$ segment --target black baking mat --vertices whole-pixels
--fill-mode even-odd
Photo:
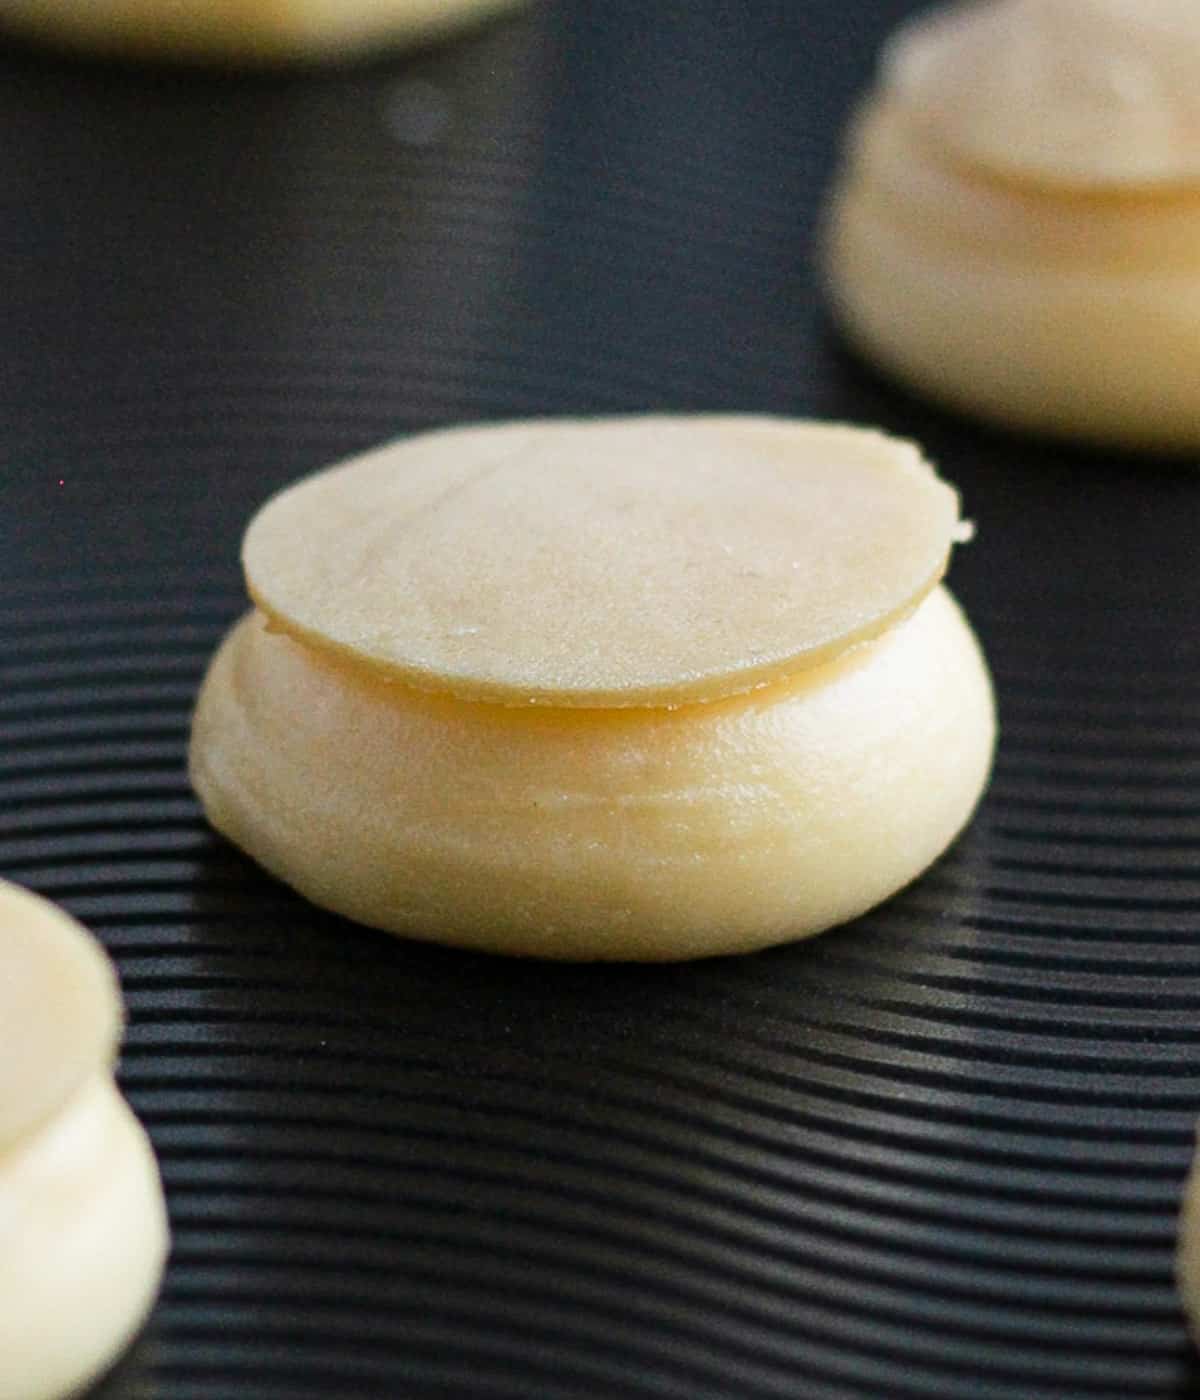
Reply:
[[[176,1238],[164,1295],[145,1337],[102,1390],[104,1400],[337,1400],[344,1396],[1017,1399],[1194,1395],[1193,1364],[1170,1278],[1175,1214],[1200,1098],[1200,570],[1200,483],[1192,468],[1047,446],[971,427],[901,395],[843,354],[823,320],[810,243],[846,108],[902,4],[576,5],[563,0],[419,55],[337,73],[228,78],[66,62],[12,46],[0,52],[0,872],[61,901],[101,935],[120,963],[131,1016],[121,1077],[160,1150]],[[659,968],[522,965],[392,940],[312,910],[208,831],[186,786],[188,711],[208,655],[241,607],[237,539],[251,509],[282,482],[383,437],[437,423],[516,414],[646,408],[751,408],[870,421],[924,440],[980,525],[952,572],[997,674],[1003,732],[994,781],[975,823],[949,855],[910,890],[845,931],[752,957]]]

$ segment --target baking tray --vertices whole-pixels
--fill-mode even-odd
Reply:
[[[120,965],[131,1017],[120,1077],[159,1148],[176,1242],[162,1300],[142,1341],[100,1392],[106,1400],[336,1400],[346,1397],[612,1397],[1019,1400],[1200,1395],[1170,1275],[1176,1213],[1200,1096],[1200,483],[1191,466],[1064,449],[976,428],[898,392],[842,353],[822,311],[811,242],[840,127],[881,35],[911,6],[842,0],[548,3],[432,50],[344,71],[231,77],[97,65],[0,47],[0,872],[60,901],[101,935]],[[980,524],[952,574],[995,667],[1003,729],[994,781],[975,822],[947,857],[903,895],[841,932],[756,956],[671,967],[570,967],[515,963],[388,939],[313,910],[208,831],[183,768],[189,711],[207,656],[243,605],[235,553],[250,510],[290,478],[387,437],[436,424],[532,413],[741,408],[856,420],[920,438]]]

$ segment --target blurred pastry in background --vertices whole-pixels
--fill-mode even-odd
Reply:
[[[143,1323],[156,1295],[168,1246],[167,1222],[157,1165],[148,1139],[115,1085],[113,1071],[122,1025],[122,1007],[115,972],[99,944],[61,910],[15,885],[0,880],[0,1400],[54,1400],[75,1393],[109,1367]]]
[[[344,60],[389,47],[427,43],[513,6],[519,0],[0,0],[0,26],[17,34],[71,48],[120,58],[185,60],[242,65]]]
[[[1200,5],[1194,0],[977,0],[921,14],[897,31],[883,51],[876,82],[851,124],[827,213],[823,253],[832,308],[849,341],[883,369],[939,401],[1001,424],[1104,444],[1173,452],[1200,447],[1200,90]]]
[[[1185,1184],[1178,1226],[1176,1249],[1176,1279],[1188,1324],[1194,1339],[1200,1342],[1200,1151],[1194,1156]]]
[[[565,959],[667,960],[739,952],[803,937],[857,916],[917,877],[968,822],[990,771],[995,725],[990,678],[969,624],[941,582],[953,544],[968,535],[956,495],[911,444],[853,427],[734,415],[517,422],[429,433],[385,447],[300,482],[268,502],[249,525],[242,558],[255,609],[232,630],[211,665],[197,705],[191,745],[191,778],[212,823],[270,871],[324,907],[392,932],[497,952]]]

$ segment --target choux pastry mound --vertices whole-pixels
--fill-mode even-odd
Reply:
[[[514,0],[0,0],[0,28],[32,39],[82,51],[122,58],[253,65],[350,59],[383,48],[433,41],[509,7]]]
[[[827,210],[823,254],[833,311],[849,341],[884,370],[946,404],[1004,425],[1096,443],[1170,452],[1200,449],[1200,7],[1194,0],[975,0],[921,15],[898,30],[882,53],[877,82],[854,117]]]
[[[100,946],[62,911],[16,886],[0,880],[0,1400],[50,1400],[74,1394],[106,1370],[139,1329],[155,1299],[167,1249],[167,1223],[157,1166],[148,1139],[116,1088],[112,1071],[123,1018],[115,975]]]
[[[223,641],[198,698],[191,748],[192,781],[213,824],[265,867],[319,904],[381,929],[468,947],[551,958],[664,960],[743,951],[801,937],[856,916],[914,879],[966,824],[990,771],[995,719],[989,675],[971,630],[941,581],[953,543],[967,536],[956,496],[910,444],[857,428],[743,416],[514,422],[433,432],[390,445],[305,480],[269,501],[248,527],[242,560],[255,609]]]

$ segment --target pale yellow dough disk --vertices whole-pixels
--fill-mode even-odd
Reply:
[[[124,57],[254,64],[349,58],[384,47],[430,41],[513,6],[518,0],[0,0],[0,25],[18,33],[78,49]]]
[[[909,446],[863,430],[728,417],[548,423],[432,435],[320,475],[267,505],[248,533],[246,559],[254,591],[288,613],[253,611],[225,640],[208,674],[196,710],[191,755],[192,780],[212,822],[266,867],[319,904],[391,931],[499,952],[560,958],[661,960],[742,951],[804,936],[859,914],[914,878],[943,851],[969,818],[988,775],[995,732],[991,685],[973,634],[938,578],[959,527],[956,498]],[[489,474],[464,470],[455,439],[476,466],[483,432]],[[843,515],[819,513],[832,498]]]
[[[25,891],[0,880],[0,1400],[54,1400],[78,1392],[114,1361],[144,1320],[156,1295],[167,1248],[167,1224],[158,1170],[148,1139],[115,1087],[112,1069],[122,1019],[115,974],[96,942],[62,912]]]
[[[652,706],[724,698],[811,666],[885,630],[938,582],[959,529],[957,496],[911,444],[862,428],[743,415],[530,421],[444,430],[406,439],[309,478],[267,502],[247,530],[242,558],[252,599],[288,632],[393,679],[473,700],[593,707]]]
[[[984,0],[937,10],[901,28],[884,52],[877,83],[853,120],[827,212],[822,248],[832,306],[849,339],[880,366],[935,398],[998,423],[1084,440],[1153,450],[1190,451],[1200,442],[1200,165],[1200,7],[1191,0]]]

